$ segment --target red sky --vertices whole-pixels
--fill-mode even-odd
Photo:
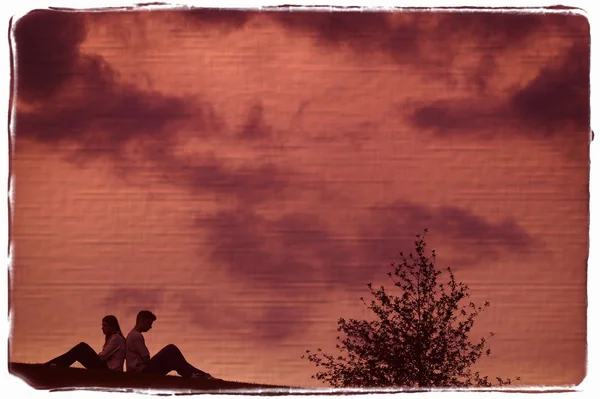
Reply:
[[[452,266],[458,279],[470,285],[474,301],[491,301],[491,308],[478,318],[474,339],[493,330],[492,356],[479,362],[478,369],[491,376],[520,376],[524,385],[578,384],[585,375],[586,311],[586,271],[588,251],[589,159],[589,25],[584,17],[571,14],[453,13],[269,13],[222,11],[87,13],[33,12],[16,23],[15,31],[17,76],[15,151],[11,159],[15,191],[11,235],[14,248],[11,306],[14,313],[10,360],[40,363],[82,341],[101,347],[100,319],[106,314],[116,314],[125,332],[133,327],[136,311],[149,307],[159,318],[146,339],[152,354],[168,343],[177,343],[190,362],[220,378],[301,386],[321,386],[309,378],[316,368],[300,357],[306,349],[334,349],[337,318],[366,316],[358,297],[367,294],[366,282],[381,282],[398,252],[411,250],[412,237],[428,227],[428,245],[437,252],[439,266]]]

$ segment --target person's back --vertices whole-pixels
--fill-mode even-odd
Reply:
[[[137,331],[134,327],[128,334],[126,340],[126,372],[139,372],[144,367],[145,363],[142,357],[150,355],[145,343],[145,340],[141,332]]]
[[[112,334],[103,347],[103,351],[98,354],[101,360],[105,361],[109,369],[117,371],[123,371],[123,364],[125,363],[126,353],[126,341],[119,331],[119,334]]]

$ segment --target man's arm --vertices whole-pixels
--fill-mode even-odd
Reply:
[[[150,356],[149,351],[142,336],[134,341],[134,347],[137,352],[144,363],[145,364],[147,364],[150,360]]]

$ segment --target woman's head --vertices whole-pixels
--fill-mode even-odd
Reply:
[[[107,338],[112,335],[115,334],[123,335],[120,328],[118,321],[116,317],[112,315],[106,315],[102,320],[102,330],[104,334],[105,334]]]

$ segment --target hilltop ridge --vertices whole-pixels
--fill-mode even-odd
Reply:
[[[192,392],[236,392],[257,391],[290,392],[291,387],[233,381],[215,380],[188,379],[175,376],[162,376],[142,374],[136,374],[107,371],[88,370],[80,368],[66,368],[48,367],[41,364],[9,363],[8,368],[10,373],[22,379],[35,389],[50,390],[63,390],[84,388],[121,391],[152,390],[167,390]]]

